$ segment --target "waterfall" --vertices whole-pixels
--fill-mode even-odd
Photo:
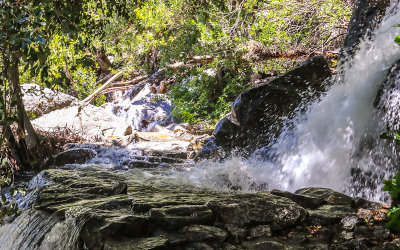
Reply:
[[[251,158],[246,160],[234,157],[222,163],[203,162],[188,171],[188,178],[197,185],[212,186],[223,189],[235,187],[245,191],[255,191],[276,188],[291,191],[310,186],[327,187],[356,196],[362,196],[371,200],[382,201],[386,200],[381,191],[383,179],[392,177],[396,171],[395,165],[396,151],[393,143],[384,142],[378,137],[385,131],[388,124],[398,128],[390,120],[399,115],[400,97],[400,87],[382,87],[392,66],[400,59],[400,47],[393,40],[400,33],[400,29],[393,26],[399,23],[400,13],[397,8],[397,3],[392,3],[379,27],[369,37],[365,37],[360,43],[355,55],[340,66],[339,74],[335,77],[330,88],[322,98],[308,105],[307,112],[300,114],[291,122],[296,127],[285,129],[271,148],[258,150]],[[265,151],[274,159],[265,160],[257,157]],[[379,92],[383,92],[377,108],[374,104]],[[400,79],[394,78],[395,84],[400,84]]]
[[[58,221],[56,217],[50,215],[45,212],[39,211],[28,210],[23,213],[15,219],[12,223],[4,225],[0,227],[0,249],[36,249],[40,245],[43,238],[51,229]]]
[[[78,239],[81,232],[82,228],[89,218],[85,212],[89,209],[77,206],[71,208],[65,212],[65,219],[63,220],[55,215],[48,214],[47,212],[31,209],[25,211],[12,222],[4,225],[0,227],[0,249],[41,249],[45,250],[58,249],[78,249]]]

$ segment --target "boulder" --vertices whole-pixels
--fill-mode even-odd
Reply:
[[[46,88],[43,88],[36,84],[21,84],[21,89],[23,96],[23,100],[27,114],[33,118],[37,118],[51,112],[55,110],[62,109],[67,107],[79,105],[79,100],[72,96]]]
[[[261,239],[256,239],[258,240],[244,242],[242,245],[244,249],[274,249],[279,250],[292,249],[294,248],[295,250],[294,246],[289,245],[285,245],[281,240],[265,238]]]
[[[99,171],[98,169],[86,168],[81,171],[72,171],[57,169],[45,170],[44,173],[48,183],[53,183],[53,185],[49,185],[44,188],[40,194],[37,201],[37,208],[42,208],[47,211],[54,212],[64,212],[74,206],[76,201],[85,201],[95,199],[99,199],[111,196],[127,193],[127,185],[124,179],[117,175],[104,171]],[[111,200],[104,200],[98,202],[95,207],[107,207],[107,204],[110,204]]]
[[[355,212],[354,210],[347,206],[338,206],[328,205],[324,205],[315,210],[309,210],[309,220],[312,225],[320,225],[325,226],[335,224],[340,222],[342,218],[343,218]]]
[[[135,85],[120,101],[112,105],[111,106],[111,113],[112,113],[124,119],[127,123],[131,125],[134,130],[145,131],[149,128],[150,129],[159,122],[165,119],[171,112],[171,104],[165,95],[152,93],[152,89],[150,84],[140,83],[139,85]]]
[[[82,164],[96,156],[96,152],[94,150],[85,148],[82,148],[78,149],[70,149],[62,152],[58,154],[51,159],[47,160],[49,161],[44,165],[49,166],[51,165],[60,167],[66,164]]]
[[[255,227],[254,227],[250,229],[250,238],[254,238],[265,237],[271,237],[272,235],[271,231],[271,227],[268,225],[260,225]]]
[[[132,240],[131,239],[115,240],[108,240],[104,245],[104,250],[139,250],[137,249],[144,250],[158,250],[167,249],[168,245],[168,239],[167,239],[163,237],[150,237],[148,238],[140,238]]]
[[[198,162],[203,159],[211,159],[215,161],[219,160],[225,153],[222,147],[217,145],[215,141],[216,140],[212,138],[208,140],[201,149],[196,155],[194,159],[195,162]]]
[[[256,195],[238,195],[231,199],[216,201],[209,201],[208,206],[221,218],[221,222],[234,224],[239,227],[243,227],[256,224],[269,224],[273,229],[290,227],[301,221],[305,220],[307,212],[297,204],[286,198],[264,193]]]
[[[116,138],[121,137],[127,134],[127,131],[131,130],[130,126],[126,123],[124,119],[118,117],[108,112],[103,108],[90,105],[83,105],[79,106],[74,106],[57,110],[54,111],[32,121],[33,126],[40,132],[41,131],[60,134],[73,135],[78,136],[90,142],[104,142],[111,141]]]
[[[221,147],[227,151],[237,147],[250,151],[267,145],[277,137],[281,132],[284,120],[293,117],[301,105],[318,97],[326,88],[324,81],[331,76],[330,69],[326,60],[322,57],[313,57],[297,67],[263,85],[242,92],[237,99],[233,102],[230,116],[224,118],[218,123],[214,132],[214,142],[216,146],[210,148],[211,143],[207,146],[209,151],[215,151],[216,147]],[[215,154],[211,153],[202,152],[206,156]]]
[[[217,227],[204,225],[191,225],[184,229],[188,241],[197,242],[203,242],[201,241],[211,242],[213,241],[222,242],[228,237],[228,233],[225,231]]]
[[[354,230],[354,227],[358,224],[360,224],[360,218],[358,216],[354,215],[350,215],[345,217],[341,220],[342,225],[345,230],[350,231]]]
[[[323,199],[319,197],[305,195],[301,195],[279,190],[272,190],[271,193],[275,195],[284,197],[288,198],[293,201],[305,208],[312,209],[318,208],[320,206],[327,202]]]
[[[210,223],[213,219],[213,214],[211,210],[205,206],[187,205],[176,205],[174,206],[167,206],[160,208],[154,208],[150,210],[150,219],[156,224],[167,230],[173,230],[178,229],[184,226],[192,224],[199,224],[197,223],[205,224]],[[189,232],[196,229],[191,228]]]

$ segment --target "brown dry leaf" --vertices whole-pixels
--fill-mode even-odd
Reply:
[[[322,226],[306,226],[307,231],[308,230],[311,235],[315,234],[316,233],[321,229],[322,229]]]
[[[385,220],[384,219],[384,218],[382,214],[379,210],[373,210],[374,217],[373,215],[374,220],[379,221]]]

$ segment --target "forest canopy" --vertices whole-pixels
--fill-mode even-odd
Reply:
[[[281,0],[277,1],[193,1],[183,0],[115,1],[94,0],[81,1],[73,6],[69,2],[66,12],[82,13],[79,17],[66,17],[61,23],[71,22],[63,29],[54,28],[45,43],[49,56],[37,65],[29,65],[25,61],[21,66],[21,82],[42,84],[68,93],[83,99],[97,88],[96,82],[110,71],[116,72],[124,68],[124,79],[130,79],[143,74],[152,74],[164,68],[168,77],[173,77],[175,85],[171,83],[169,96],[175,105],[174,115],[185,122],[195,123],[202,121],[214,123],[229,111],[230,104],[241,91],[253,85],[257,78],[279,74],[294,66],[304,58],[337,50],[343,41],[351,11],[351,5],[343,0],[307,1]],[[187,62],[202,57],[211,59],[195,64]],[[106,100],[103,96],[94,103],[101,105]],[[171,67],[178,63],[185,63],[185,67]],[[20,46],[24,47],[29,40],[22,40]],[[103,61],[108,61],[108,65],[101,65]]]

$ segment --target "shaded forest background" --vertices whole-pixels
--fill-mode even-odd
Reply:
[[[229,111],[231,102],[245,89],[261,83],[262,79],[284,72],[310,56],[337,52],[343,42],[351,12],[351,3],[343,0],[307,1],[282,0],[264,1],[196,1],[180,0],[122,1],[94,1],[83,1],[82,8],[83,19],[72,27],[74,34],[55,30],[47,40],[49,55],[46,59],[33,65],[21,64],[21,83],[35,83],[63,91],[80,99],[84,99],[99,87],[99,81],[110,73],[124,70],[124,81],[163,70],[168,79],[168,96],[175,105],[174,116],[183,122],[208,124],[211,126]],[[96,105],[102,105],[107,98],[103,95],[94,101]]]

